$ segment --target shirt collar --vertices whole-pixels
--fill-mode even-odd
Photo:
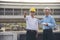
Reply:
[[[45,14],[45,17],[49,17],[51,15],[46,16]]]

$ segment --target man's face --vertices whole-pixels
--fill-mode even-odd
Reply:
[[[35,12],[33,11],[31,11],[31,15],[35,15]]]
[[[50,9],[46,9],[44,10],[45,14],[45,15],[49,15],[51,11]]]

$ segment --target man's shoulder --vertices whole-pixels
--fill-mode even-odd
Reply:
[[[50,18],[54,18],[51,14],[50,17]]]
[[[39,20],[36,16],[35,19],[37,22]]]

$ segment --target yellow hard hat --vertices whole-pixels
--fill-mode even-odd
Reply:
[[[35,13],[36,9],[33,7],[29,9],[31,10],[29,11],[34,11]]]

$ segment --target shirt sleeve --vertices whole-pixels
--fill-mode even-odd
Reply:
[[[43,23],[43,19],[37,21],[39,22],[37,23],[42,24]]]
[[[48,24],[49,27],[53,27],[53,29],[56,25],[56,23],[54,19],[55,18],[51,18],[51,22],[49,23]]]

